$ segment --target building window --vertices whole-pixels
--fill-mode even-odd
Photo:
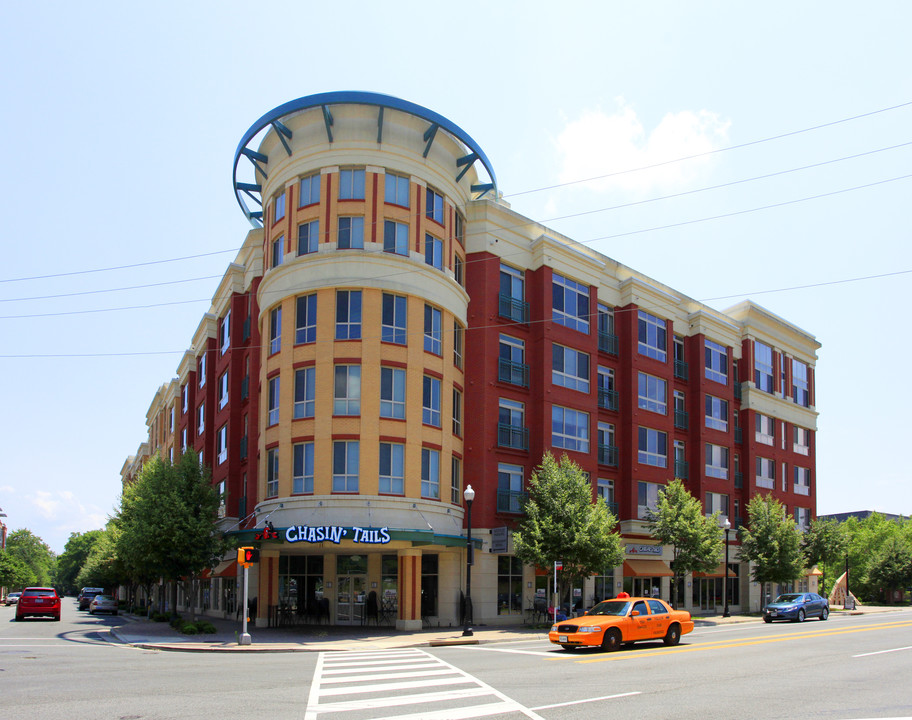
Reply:
[[[443,270],[443,244],[441,240],[429,234],[425,234],[425,263],[439,270]]]
[[[443,196],[430,188],[426,188],[426,217],[442,225],[444,222],[444,201]]]
[[[794,426],[794,434],[793,451],[803,455],[809,455],[810,432],[809,430],[798,426]]]
[[[660,494],[664,490],[664,485],[642,481],[638,483],[638,519],[650,519],[656,510]]]
[[[597,305],[597,321],[598,343],[599,351],[615,355],[619,352],[618,339],[615,333],[615,325],[614,310],[606,305],[599,303]]]
[[[704,509],[705,515],[709,516],[718,511],[720,516],[728,518],[729,514],[729,499],[728,495],[716,493],[708,492],[705,495]]]
[[[705,340],[705,346],[704,350],[705,360],[705,378],[727,385],[728,373],[728,361],[727,348],[709,340]]]
[[[498,463],[498,486],[497,511],[509,513],[518,514],[522,512],[522,502],[524,498],[523,485],[523,478],[524,470],[522,466],[503,463]]]
[[[589,334],[589,288],[568,278],[555,273],[553,277],[552,292],[552,318],[555,323]]]
[[[280,377],[276,376],[268,380],[268,425],[276,425],[279,421],[280,389]]]
[[[271,251],[271,264],[273,268],[280,266],[282,264],[284,255],[284,236],[280,236],[272,242]]]
[[[182,414],[186,414],[188,410],[189,395],[188,386],[187,384],[184,384],[181,389]]]
[[[614,481],[610,479],[599,478],[597,481],[596,496],[603,501],[611,512],[616,515],[617,511],[615,497],[615,492]]]
[[[714,477],[722,479],[728,479],[729,467],[729,449],[725,447],[709,443],[705,443],[705,473],[707,477]]]
[[[615,388],[615,373],[613,369],[599,366],[597,371],[598,393],[598,397],[597,401],[600,408],[611,410],[618,410],[619,400],[618,392]]]
[[[230,309],[221,320],[219,328],[220,348],[221,354],[225,354],[230,346]]]
[[[316,293],[307,295],[296,297],[296,317],[295,340],[296,344],[310,343],[315,342],[316,338],[317,306],[317,296]]]
[[[314,367],[306,367],[295,371],[295,390],[294,397],[293,418],[298,419],[314,417],[315,411],[315,378],[316,372]]]
[[[773,460],[761,457],[756,457],[756,485],[762,488],[771,489],[775,489],[775,464]]]
[[[216,451],[218,464],[221,464],[227,461],[228,452],[227,445],[227,425],[223,425],[218,430],[216,436]]]
[[[638,375],[638,408],[647,410],[658,413],[663,415],[667,414],[667,388],[666,381],[660,378],[641,372]]]
[[[454,235],[461,247],[465,247],[465,232],[464,234],[465,221],[460,212],[456,211],[454,214]]]
[[[205,402],[201,402],[198,408],[198,416],[197,420],[198,426],[198,434],[202,434],[205,429]]]
[[[285,217],[286,199],[286,195],[283,191],[275,200],[274,207],[274,221],[277,221]]]
[[[404,495],[404,445],[396,443],[380,443],[379,464],[379,493],[390,495]]]
[[[312,442],[293,444],[293,477],[292,494],[313,494],[314,490],[314,443]]]
[[[299,208],[318,203],[320,199],[320,174],[314,174],[301,179],[299,185]]]
[[[768,393],[774,393],[774,373],[772,348],[760,342],[754,342],[754,384],[758,389]]]
[[[792,359],[792,373],[791,396],[793,401],[797,404],[804,407],[809,407],[809,378],[808,367],[805,363]]]
[[[598,460],[599,464],[615,467],[618,467],[618,449],[616,445],[615,432],[615,426],[612,424],[599,422],[597,426]]]
[[[381,341],[403,345],[407,344],[407,297],[383,293],[382,296],[381,335]]]
[[[410,206],[410,198],[409,194],[410,184],[410,178],[390,173],[386,173],[385,178],[385,202],[401,206],[406,208]]]
[[[667,467],[667,434],[663,432],[653,429],[644,427],[638,427],[638,463],[663,468]]]
[[[705,397],[705,427],[727,432],[728,428],[728,401],[708,394]]]
[[[298,226],[298,236],[297,255],[300,256],[317,252],[319,241],[319,220],[312,221],[303,223]]]
[[[797,494],[806,495],[810,495],[810,469],[796,466],[793,467],[794,475],[794,492]]]
[[[499,398],[498,428],[498,446],[522,450],[528,450],[528,433],[524,421],[524,403],[505,398]]]
[[[464,286],[464,260],[458,255],[454,255],[454,279],[460,286]]]
[[[334,415],[360,415],[361,369],[360,365],[335,365],[334,393]]]
[[[515,322],[522,323],[528,322],[528,305],[524,300],[524,272],[504,264],[500,265],[500,277],[499,308],[498,312],[499,316]]]
[[[342,169],[339,174],[339,200],[363,200],[365,197],[365,169]]]
[[[337,290],[336,295],[336,323],[335,340],[355,340],[361,338],[362,294],[360,290]]]
[[[665,363],[667,358],[666,339],[666,321],[642,310],[638,310],[638,353]]]
[[[181,431],[180,448],[182,453],[186,452],[188,445],[188,438],[187,429],[183,428]]]
[[[266,497],[277,497],[279,490],[279,457],[278,448],[272,448],[267,450],[266,467]]]
[[[524,361],[525,344],[523,340],[500,334],[499,339],[498,380],[522,387],[528,387],[529,381],[529,370]]]
[[[460,437],[462,436],[462,393],[458,390],[454,388],[453,393],[453,416],[452,431],[455,436]]]
[[[774,446],[774,432],[775,422],[773,418],[764,414],[756,413],[756,419],[755,438],[756,442],[770,446]]]
[[[219,378],[218,393],[219,409],[224,408],[228,401],[229,392],[228,375],[227,369]]]
[[[433,499],[439,499],[440,495],[440,451],[428,448],[422,448],[421,469],[421,494],[422,498]]]
[[[461,478],[461,459],[454,456],[451,459],[451,504],[458,505],[462,505]]]
[[[462,369],[463,365],[463,344],[464,332],[463,328],[457,320],[454,320],[453,331],[453,350],[454,354],[453,363],[456,368]]]
[[[380,417],[399,419],[405,419],[405,404],[406,370],[399,368],[381,367],[380,402]]]
[[[552,446],[584,453],[589,453],[589,417],[587,413],[554,405],[552,409]]]
[[[810,509],[797,507],[794,510],[794,516],[796,525],[801,532],[806,532],[810,529],[811,517],[811,513]]]
[[[425,375],[423,379],[423,400],[422,423],[436,427],[441,427],[440,405],[441,399],[441,381],[434,377]]]
[[[281,347],[282,308],[279,306],[272,309],[270,313],[270,354],[274,354],[280,351]]]
[[[206,367],[207,366],[206,359],[206,353],[204,352],[200,356],[198,362],[198,369],[199,387],[201,388],[205,386],[206,382],[206,374],[207,376]]]
[[[585,353],[553,343],[552,348],[552,384],[587,393],[589,392],[589,356]]]
[[[384,251],[408,257],[409,253],[408,238],[409,227],[405,224],[387,220],[384,223]]]
[[[505,555],[498,555],[498,576],[497,581],[498,615],[521,615],[523,611],[523,569],[521,560],[515,556]]]
[[[424,350],[437,355],[442,355],[442,314],[440,310],[426,303],[424,315]]]
[[[688,467],[686,459],[686,444],[682,441],[674,440],[673,444],[674,460],[674,477],[682,479],[688,479]]]
[[[364,217],[338,217],[337,249],[363,249],[364,245]]]
[[[359,489],[359,441],[333,441],[333,468],[332,489],[333,493],[357,493]]]

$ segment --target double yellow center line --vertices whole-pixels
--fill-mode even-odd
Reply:
[[[576,661],[581,664],[652,657],[670,654],[715,650],[815,638],[908,627],[912,626],[912,621],[885,623],[860,627],[800,631],[792,634],[774,636],[762,636],[681,646],[660,650],[654,650],[642,652],[616,652],[589,659]]]

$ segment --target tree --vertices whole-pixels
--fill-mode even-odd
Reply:
[[[788,583],[800,577],[805,570],[805,560],[801,548],[800,532],[791,516],[787,515],[782,504],[769,493],[765,496],[755,495],[747,505],[749,526],[741,531],[741,558],[754,563],[752,571],[753,581],[761,583]]]
[[[91,548],[76,578],[76,582],[79,587],[89,586],[102,587],[108,589],[116,588],[121,582],[122,576],[120,564],[116,555],[115,541],[111,530],[95,531],[100,533]]]
[[[209,471],[200,467],[199,456],[190,449],[173,464],[154,457],[147,462],[134,482],[126,487],[122,495],[120,511],[115,523],[121,535],[117,543],[126,572],[134,578],[160,577],[173,583],[171,608],[173,613],[176,605],[176,583],[189,577],[191,584],[194,577],[225,552],[226,544],[217,528],[219,496],[210,483]]]
[[[103,530],[92,530],[84,533],[71,533],[63,552],[58,558],[57,583],[62,593],[75,595],[83,585],[77,582],[77,578],[91,552],[93,546],[100,538],[103,533]]]
[[[912,584],[912,546],[902,537],[897,535],[889,538],[879,550],[873,555],[868,572],[868,582],[878,587],[888,601],[890,601],[890,591],[900,589]]]
[[[821,594],[826,595],[826,575],[828,567],[844,559],[848,543],[843,526],[838,522],[831,519],[825,520],[815,519],[811,524],[809,529],[802,538],[802,549],[805,557],[806,567],[820,566],[823,575],[821,581]]]
[[[7,551],[30,569],[32,576],[27,584],[41,586],[51,586],[56,570],[56,557],[51,549],[42,540],[27,529],[20,529],[7,536]]]
[[[25,587],[35,584],[35,576],[33,572],[25,563],[5,549],[0,550],[0,587],[5,587],[9,591],[18,591]]]
[[[562,560],[563,566],[559,581],[560,590],[559,597],[564,597],[574,581],[580,582],[585,578],[619,564],[623,558],[619,534],[615,529],[617,521],[603,501],[594,502],[590,483],[578,466],[564,455],[559,462],[547,451],[540,465],[534,470],[529,482],[529,499],[524,505],[525,515],[514,535],[515,554],[523,562],[539,568],[551,568],[555,561]]]
[[[693,497],[680,479],[675,479],[665,487],[659,496],[656,508],[650,518],[653,524],[651,535],[665,545],[673,546],[673,573],[672,602],[676,603],[678,583],[683,583],[684,576],[692,572],[709,572],[715,570],[721,561],[724,548],[718,512],[706,517],[699,500]]]

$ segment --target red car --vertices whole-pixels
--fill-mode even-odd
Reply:
[[[54,588],[42,587],[27,587],[22,592],[17,606],[15,619],[19,621],[29,616],[50,616],[56,621],[60,621],[61,615],[61,600]]]

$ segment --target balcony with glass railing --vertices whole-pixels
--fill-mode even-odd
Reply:
[[[499,316],[517,323],[528,323],[529,309],[528,303],[505,294],[500,293],[498,297],[499,301]]]
[[[617,411],[619,403],[619,395],[618,391],[602,388],[598,388],[598,404],[600,408],[604,409]]]
[[[598,462],[599,464],[611,467],[618,467],[619,459],[619,450],[617,446],[613,445],[608,445],[598,444]]]
[[[528,450],[528,443],[529,431],[526,427],[500,423],[498,423],[498,447],[522,450]]]
[[[498,358],[498,381],[504,382],[522,387],[529,387],[529,367],[527,364],[514,362],[508,359]]]

